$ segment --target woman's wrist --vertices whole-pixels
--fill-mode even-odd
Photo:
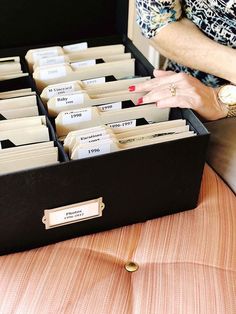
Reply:
[[[228,109],[226,105],[221,102],[218,96],[218,95],[220,88],[212,88],[212,90],[214,94],[214,98],[215,116],[214,120],[225,118],[226,118],[228,113]]]

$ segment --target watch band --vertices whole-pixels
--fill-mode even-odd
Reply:
[[[232,106],[228,105],[227,106],[228,110],[227,117],[236,117],[236,105],[230,105]]]
[[[217,93],[219,103],[224,106],[227,110],[226,118],[227,117],[236,117],[236,86],[231,84],[227,84],[220,87]]]

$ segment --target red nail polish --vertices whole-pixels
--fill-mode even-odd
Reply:
[[[131,92],[135,91],[135,86],[129,86],[129,91]]]
[[[137,104],[138,105],[144,104],[143,103],[143,97],[142,97],[138,99]]]

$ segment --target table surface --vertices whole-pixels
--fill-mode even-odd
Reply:
[[[236,197],[210,167],[206,166],[204,172],[198,207],[192,210],[130,226],[94,235],[81,237],[25,252],[0,257],[0,314],[20,313],[25,314],[69,313],[116,314],[130,313],[139,314],[236,314]],[[124,267],[127,261],[134,261],[139,265],[139,269],[132,273],[127,272]]]

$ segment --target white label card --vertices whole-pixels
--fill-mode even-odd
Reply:
[[[65,57],[63,56],[55,56],[57,57],[45,58],[41,58],[39,61],[39,66],[45,66],[49,65],[60,64],[65,62]]]
[[[102,216],[102,210],[104,209],[104,205],[102,202],[102,197],[97,199],[86,202],[78,203],[73,205],[61,207],[49,210],[45,210],[43,220],[42,220],[45,225],[46,229],[49,229],[69,224],[100,217]]]
[[[107,135],[107,131],[105,130],[100,130],[102,131],[92,132],[94,133],[89,133],[77,136],[77,138],[76,138],[79,142],[84,143],[91,142],[89,141],[100,139]]]
[[[56,107],[70,106],[83,104],[84,102],[84,94],[80,93],[82,94],[77,93],[79,94],[66,95],[62,96],[56,98]]]
[[[109,127],[113,128],[115,132],[117,132],[128,129],[136,127],[136,120],[126,120],[128,121],[119,122],[108,124]]]
[[[96,145],[91,146],[93,147],[83,148],[79,148],[78,151],[78,159],[80,159],[97,156],[104,154],[110,153],[111,151],[111,144],[109,143],[99,143]]]
[[[122,109],[122,102],[114,102],[116,103],[112,103],[101,105],[98,106],[99,110],[103,112],[108,111]]]
[[[109,138],[111,137],[110,136],[108,133],[107,135],[103,135],[105,136],[99,138],[95,138],[88,140],[88,143],[93,143],[101,141],[108,140],[110,139],[111,142],[113,140]]]
[[[42,58],[49,58],[58,56],[58,52],[57,48],[52,48],[50,49],[38,51],[33,52],[32,55],[34,62],[35,62],[41,59]]]
[[[40,76],[41,80],[48,80],[52,79],[66,76],[67,72],[66,73],[66,68],[63,66],[59,66],[61,67],[56,67],[41,69],[40,72]]]
[[[81,81],[87,85],[100,84],[102,84],[106,82],[106,81],[105,77],[99,77],[101,78],[97,78],[86,80]]]
[[[92,108],[85,108],[87,109],[82,109],[76,110],[69,112],[64,112],[63,115],[62,121],[63,125],[65,125],[79,123],[87,121],[90,121],[92,118]]]
[[[88,43],[86,42],[81,42],[83,43],[74,44],[63,46],[63,48],[66,52],[70,52],[79,51],[86,50],[88,47]]]
[[[52,98],[53,97],[61,95],[71,93],[69,92],[74,92],[76,88],[76,83],[69,83],[67,84],[62,84],[58,86],[52,87],[48,87],[47,94],[48,99]]]
[[[84,67],[92,66],[96,65],[96,60],[94,59],[92,60],[88,60],[77,62],[71,63],[71,67],[74,69],[78,69]]]

